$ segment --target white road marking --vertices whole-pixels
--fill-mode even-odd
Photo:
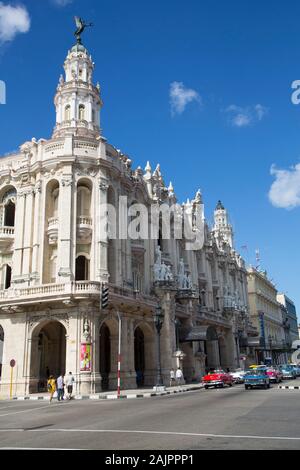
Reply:
[[[56,406],[61,406],[63,405],[56,403],[58,404],[50,404],[38,407],[28,409],[20,411],[9,413],[4,414],[0,414],[0,417],[10,416],[23,413],[27,413],[31,411],[38,410],[46,408],[52,407],[52,408]],[[64,406],[66,406],[65,404]]]
[[[158,435],[175,436],[198,437],[224,438],[239,439],[245,439],[268,440],[291,440],[300,441],[300,437],[274,436],[245,435],[214,434],[202,433],[177,432],[159,431],[131,430],[114,430],[100,429],[102,430],[94,429],[64,429],[50,428],[48,429],[0,429],[0,432],[6,432],[4,433],[13,432],[36,432],[40,433],[44,432],[49,433],[49,432],[64,433],[109,433],[132,434],[141,434]]]

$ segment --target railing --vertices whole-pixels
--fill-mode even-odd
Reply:
[[[48,221],[48,228],[50,228],[54,227],[58,225],[58,218],[56,217],[51,217],[53,218],[49,218]]]
[[[1,291],[0,292],[0,302],[8,302],[15,303],[21,300],[38,300],[42,298],[51,297],[69,296],[96,295],[100,297],[101,283],[96,281],[75,281],[68,283],[47,284],[36,286],[21,288],[11,288]],[[153,296],[138,292],[136,292],[132,289],[109,284],[109,289],[110,295],[116,295],[145,302],[154,303],[156,302]]]
[[[91,226],[92,224],[92,218],[88,216],[81,216],[77,217],[77,225],[86,225]]]
[[[23,298],[28,298],[53,296],[66,294],[73,295],[85,293],[88,294],[100,294],[100,283],[91,281],[77,281],[66,284],[47,284],[43,285],[24,288],[17,289],[15,288],[11,288],[0,292],[0,300],[17,300]]]
[[[0,227],[0,235],[4,235],[13,236],[14,234],[14,232],[15,228],[13,227],[7,226],[4,226]]]

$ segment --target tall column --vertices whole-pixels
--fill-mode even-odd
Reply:
[[[59,282],[63,283],[67,281],[71,281],[73,276],[71,255],[72,251],[72,223],[74,219],[73,214],[73,203],[72,199],[73,179],[71,169],[69,169],[70,173],[64,175],[62,179],[59,198],[59,233],[58,254],[58,258],[60,265],[58,274],[59,276]]]
[[[34,211],[33,234],[33,238],[32,261],[32,274],[34,278],[35,283],[39,283],[42,278],[42,272],[39,272],[39,258],[41,254],[40,249],[41,244],[44,231],[42,230],[41,221],[41,200],[42,202],[41,193],[41,183],[42,182],[38,181],[35,188],[35,206]]]
[[[107,206],[108,198],[108,182],[104,174],[100,179],[99,186],[99,190],[98,199],[102,208],[101,211],[101,221],[98,211],[97,227],[98,253],[97,258],[98,260],[97,265],[98,271],[98,275],[100,282],[107,282],[109,277],[108,268],[108,241],[106,236],[103,236],[103,232],[100,234],[100,226],[103,227],[108,223],[107,216],[104,215],[105,204]]]
[[[170,369],[174,367],[173,360],[173,354],[176,348],[176,340],[175,325],[174,321],[175,317],[175,306],[174,299],[176,290],[166,289],[157,287],[155,291],[160,300],[160,305],[162,308],[164,314],[164,318],[163,325],[161,331],[160,337],[161,345],[161,359],[162,375],[163,381],[166,385],[168,382]]]
[[[23,262],[23,266],[22,271],[24,275],[28,276],[28,282],[30,279],[30,273],[32,272],[31,265],[32,243],[33,228],[34,212],[34,192],[31,188],[27,193],[26,197],[25,206],[25,212],[24,235],[24,241]]]
[[[22,269],[23,247],[24,228],[25,214],[25,191],[18,191],[16,207],[16,212],[15,219],[17,222],[15,225],[15,233],[14,250],[12,262],[13,264],[13,280],[22,274]]]

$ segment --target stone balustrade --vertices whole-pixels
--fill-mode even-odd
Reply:
[[[10,226],[4,226],[0,227],[0,236],[14,236],[15,228]]]

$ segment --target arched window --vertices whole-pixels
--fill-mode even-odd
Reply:
[[[68,104],[65,108],[65,116],[64,120],[67,121],[69,121],[71,118],[71,106],[69,105]]]
[[[15,188],[11,188],[4,194],[2,198],[3,216],[3,222],[2,222],[4,226],[13,227],[14,227],[15,223],[15,208],[16,196],[16,192]]]
[[[10,266],[8,265],[6,265],[5,268],[5,289],[7,289],[11,287],[11,280],[12,270]]]
[[[85,120],[85,106],[83,105],[79,105],[79,120],[81,121]]]
[[[83,216],[90,216],[91,208],[90,209],[91,203],[91,193],[90,189],[84,186],[79,186],[77,192],[77,211],[78,217]]]
[[[15,223],[15,205],[10,199],[8,203],[8,204],[5,205],[4,216],[4,226],[10,227],[14,227]]]
[[[89,261],[85,256],[81,255],[76,258],[76,265],[75,280],[78,281],[84,281],[89,280]]]

